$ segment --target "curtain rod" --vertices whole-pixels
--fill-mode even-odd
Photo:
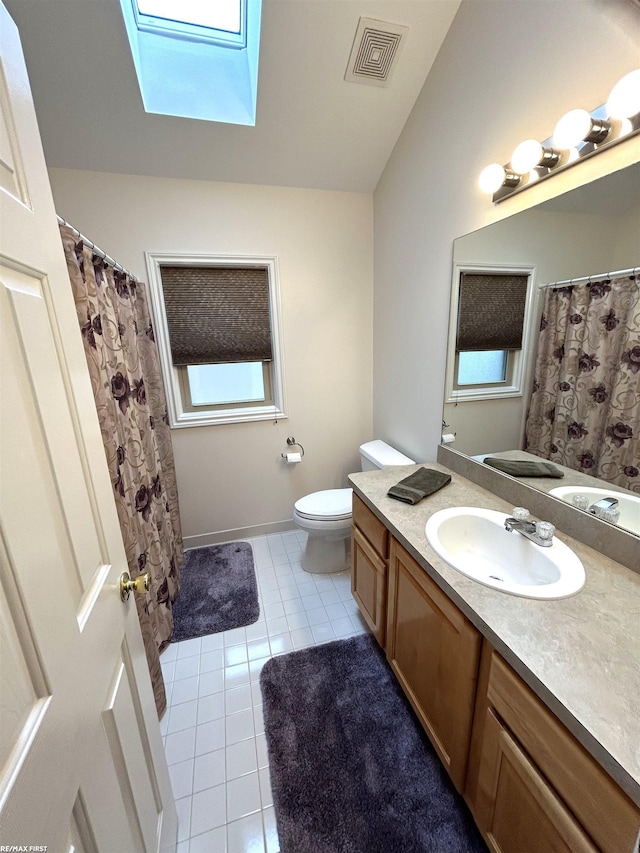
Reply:
[[[570,286],[579,283],[624,276],[630,276],[640,269],[640,265],[636,267],[588,276],[581,277],[538,285],[539,289],[543,289],[551,287],[555,287]]]
[[[92,241],[87,238],[76,228],[59,215],[57,215],[57,220],[60,225],[69,227],[77,238],[96,255],[104,259],[106,263],[113,267],[115,270],[123,273],[136,282],[138,281],[137,277],[112,258]]]

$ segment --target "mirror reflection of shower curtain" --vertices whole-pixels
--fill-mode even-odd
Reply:
[[[532,393],[525,431],[525,449],[534,454],[633,491],[640,494],[640,275],[632,275],[546,290]]]
[[[95,400],[130,576],[135,577],[145,572],[151,573],[151,590],[144,596],[135,597],[159,718],[166,708],[166,697],[158,653],[170,642],[173,631],[172,603],[178,594],[180,566],[184,560],[173,451],[166,409],[166,400],[156,343],[154,339],[145,286],[109,265],[80,240],[69,226],[61,225],[60,230]]]

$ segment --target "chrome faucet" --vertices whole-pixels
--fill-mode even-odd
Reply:
[[[587,511],[594,515],[600,516],[605,512],[619,510],[619,501],[611,495],[596,501],[588,507]]]
[[[527,538],[536,544],[542,547],[550,547],[553,543],[553,537],[555,530],[554,525],[548,522],[531,520],[529,511],[523,507],[515,507],[512,511],[512,517],[508,517],[504,523],[505,529],[509,532],[515,531],[520,533]]]

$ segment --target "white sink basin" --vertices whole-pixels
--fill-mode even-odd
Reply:
[[[618,501],[618,507],[620,515],[617,525],[637,534],[640,534],[640,498],[628,493],[623,493],[611,490],[590,487],[570,486],[562,486],[550,490],[548,494],[559,498],[572,505],[574,496],[583,495],[587,497],[590,505],[605,497],[615,497]]]
[[[570,596],[580,591],[586,582],[583,564],[572,550],[555,537],[550,547],[540,547],[517,531],[509,532],[504,528],[504,521],[509,515],[491,510],[472,507],[458,507],[437,511],[428,521],[425,528],[426,538],[436,553],[452,567],[463,574],[483,584],[514,595],[538,599],[558,599]]]

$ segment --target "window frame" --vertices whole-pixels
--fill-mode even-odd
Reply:
[[[537,299],[537,289],[535,283],[536,265],[510,265],[478,263],[455,263],[453,268],[445,381],[445,404],[478,400],[503,399],[523,396],[526,381],[530,368],[532,358],[530,342],[532,338],[532,325]],[[458,361],[456,349],[459,302],[459,288],[461,276],[465,273],[494,274],[512,274],[528,276],[523,323],[522,347],[518,350],[508,350],[506,370],[507,379],[503,382],[464,386],[457,386],[457,369]]]
[[[262,7],[262,0],[243,0],[241,33],[235,34],[196,25],[180,24],[171,20],[139,13],[136,0],[119,0],[144,109],[147,113],[250,126],[255,126],[256,118]],[[200,86],[202,79],[217,81],[215,86]],[[172,85],[167,85],[168,74]]]
[[[230,31],[163,17],[149,13],[140,12],[137,0],[131,0],[133,8],[133,13],[138,31],[181,39],[187,41],[191,40],[204,42],[226,48],[237,49],[245,49],[247,44],[246,33],[246,23],[247,19],[246,0],[240,0],[240,26],[238,31]]]
[[[285,389],[284,360],[277,256],[270,256],[145,252],[150,289],[150,299],[153,315],[154,330],[166,389],[169,426],[174,428],[283,419],[287,417],[285,410]],[[187,381],[187,367],[175,367],[172,362],[161,275],[162,265],[193,267],[259,267],[267,270],[269,286],[270,321],[273,359],[270,363],[272,402],[258,403],[252,402],[205,406],[191,406],[190,395],[184,395],[181,382]]]

